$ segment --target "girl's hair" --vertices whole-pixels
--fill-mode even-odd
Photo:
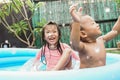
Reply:
[[[57,23],[51,21],[46,24],[44,26],[42,30],[42,38],[43,46],[41,52],[41,60],[43,63],[43,57],[45,57],[45,47],[47,46],[49,49],[49,45],[48,42],[44,39],[45,37],[45,33],[44,35],[45,31],[45,28],[50,25],[55,25],[57,27],[58,33],[59,36],[57,37],[59,37],[57,43],[57,49],[61,54],[62,56],[63,51],[60,44],[61,33],[58,25],[57,24]],[[44,59],[46,60],[46,58]],[[47,61],[45,61],[45,62],[46,62]]]

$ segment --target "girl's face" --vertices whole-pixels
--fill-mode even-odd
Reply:
[[[59,36],[58,32],[57,27],[58,26],[54,25],[50,24],[52,25],[48,25],[45,27],[44,34],[44,38],[49,45],[49,46],[54,45],[55,47],[58,41],[59,37]]]

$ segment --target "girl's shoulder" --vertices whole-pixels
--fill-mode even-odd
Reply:
[[[60,43],[63,48],[70,48],[70,46],[68,44],[64,43]]]

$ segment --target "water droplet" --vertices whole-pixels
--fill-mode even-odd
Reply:
[[[49,14],[52,14],[52,11],[49,11]]]
[[[105,10],[106,13],[110,12],[110,8],[106,7]]]
[[[87,56],[86,59],[90,59],[90,56]]]
[[[100,52],[100,48],[96,47],[95,50],[96,53],[99,53]]]
[[[64,27],[65,25],[63,22],[62,26]]]

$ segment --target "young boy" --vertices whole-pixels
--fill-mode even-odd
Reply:
[[[110,32],[109,32],[105,35],[101,36],[101,33],[103,32],[100,31],[99,24],[96,23],[92,17],[88,15],[84,15],[83,17],[82,12],[82,8],[80,8],[77,12],[76,9],[76,5],[72,5],[70,8],[70,13],[73,19],[73,23],[71,25],[72,28],[71,33],[71,44],[73,49],[79,52],[80,62],[81,60],[80,68],[88,68],[93,67],[104,66],[106,63],[106,53],[104,43],[112,39],[120,33],[120,16],[117,21]]]

